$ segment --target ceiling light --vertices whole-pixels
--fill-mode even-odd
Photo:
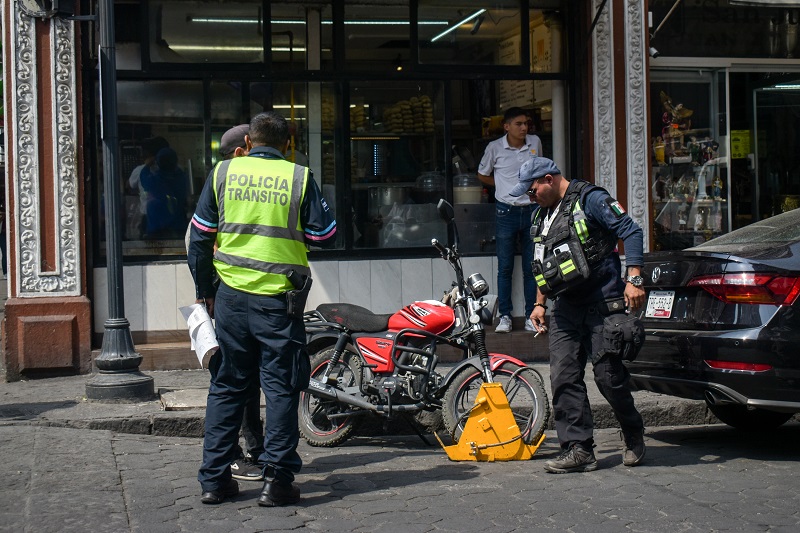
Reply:
[[[189,16],[186,21],[197,23],[230,24],[257,24],[261,22],[259,18],[247,17],[195,17]],[[357,25],[408,26],[411,22],[407,20],[345,20],[344,25]],[[305,20],[301,19],[272,19],[269,23],[279,25],[288,25],[305,24]],[[418,21],[419,26],[445,26],[449,23],[443,20]],[[333,25],[333,20],[322,20],[321,25]]]
[[[263,46],[248,46],[234,45],[230,46],[208,45],[179,45],[169,45],[170,49],[180,52],[263,52]],[[306,47],[273,47],[270,49],[274,52],[306,52]]]
[[[486,9],[480,9],[454,25],[437,35],[432,38],[430,42],[434,42],[454,31],[461,26],[469,22],[478,17],[487,11]]]
[[[782,84],[777,84],[773,86],[763,88],[763,90],[800,90],[800,84],[796,83],[780,83]]]
[[[194,17],[190,16],[186,18],[188,22],[201,23],[228,24],[257,24],[261,22],[258,18],[246,17]]]
[[[398,54],[396,58],[392,61],[392,65],[394,66],[395,70],[399,72],[403,70],[403,65],[402,58],[401,54]]]

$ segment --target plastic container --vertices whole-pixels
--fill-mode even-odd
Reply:
[[[445,184],[446,184],[444,175],[439,172],[426,172],[417,178],[415,185],[412,191],[412,197],[416,203],[438,203],[439,199],[444,197]]]
[[[453,193],[454,203],[459,204],[477,204],[481,203],[483,187],[476,175],[472,174],[460,174],[454,177],[454,186]]]

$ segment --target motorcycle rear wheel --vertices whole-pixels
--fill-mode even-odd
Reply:
[[[332,419],[328,416],[348,411],[351,407],[318,397],[307,391],[302,391],[300,397],[298,415],[300,434],[310,445],[318,447],[334,447],[344,442],[357,427],[358,416],[351,416]],[[330,375],[336,380],[338,388],[354,387],[358,385],[360,370],[358,356],[350,351],[345,351]],[[321,377],[334,353],[334,348],[329,348],[318,353],[311,359],[311,377],[317,379]]]
[[[549,400],[540,376],[533,370],[509,363],[495,370],[493,379],[502,384],[523,439],[526,444],[536,443],[541,437],[548,423],[550,415]],[[445,393],[442,413],[445,427],[452,437],[454,442],[458,442],[481,386],[484,382],[482,373],[475,367],[470,366],[465,368],[456,375]]]

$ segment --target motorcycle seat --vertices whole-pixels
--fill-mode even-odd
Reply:
[[[320,304],[316,309],[323,317],[327,322],[334,322],[342,325],[352,332],[373,332],[384,331],[388,329],[388,324],[391,314],[376,314],[369,310],[358,305],[343,303],[328,303],[326,304]]]

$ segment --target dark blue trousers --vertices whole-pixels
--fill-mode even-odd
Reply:
[[[559,297],[554,303],[554,309],[549,324],[551,385],[555,427],[561,447],[565,449],[574,444],[580,444],[587,449],[591,449],[593,442],[593,419],[584,378],[587,361],[593,360],[594,380],[600,392],[612,408],[623,432],[632,434],[644,431],[643,420],[635,405],[629,386],[630,374],[619,356],[603,356],[598,359],[603,343],[603,325],[604,317],[598,310],[599,305],[575,305]]]
[[[225,486],[231,478],[230,463],[236,459],[236,447],[245,404],[252,397],[251,376],[258,375],[266,400],[264,451],[258,461],[274,473],[275,478],[283,482],[291,482],[303,463],[296,450],[299,439],[297,411],[300,393],[308,384],[311,369],[305,347],[305,333],[302,319],[288,318],[285,295],[265,296],[248,294],[221,284],[215,299],[216,330],[220,349],[210,362],[211,379],[206,412],[203,460],[198,476],[203,491],[216,490]]]

